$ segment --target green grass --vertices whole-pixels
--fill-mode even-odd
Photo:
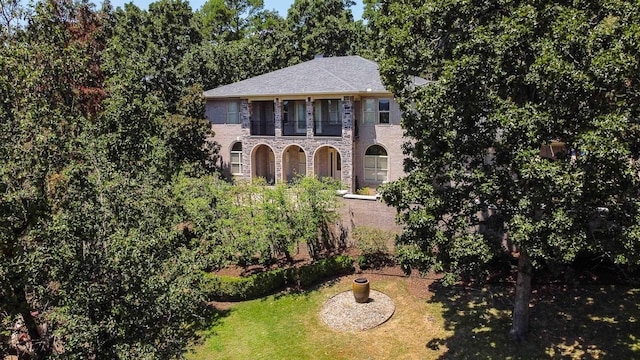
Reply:
[[[312,312],[320,299],[317,293],[306,295],[288,295],[277,299],[272,296],[265,299],[246,302],[232,310],[230,316],[222,320],[222,323],[214,328],[198,355],[191,357],[195,359],[212,359],[211,354],[215,354],[217,359],[253,359],[258,358],[269,359],[283,359],[295,354],[307,354],[305,329],[308,325],[306,317]]]
[[[410,292],[405,278],[391,277],[371,283],[372,287],[389,295],[396,304],[396,312],[388,322],[379,327],[364,332],[346,333],[328,328],[319,317],[320,308],[328,298],[349,288],[352,277],[346,277],[317,289],[298,294],[288,294],[234,304],[226,314],[203,335],[203,342],[193,347],[193,353],[187,355],[188,359],[463,359],[615,358],[624,359],[640,358],[640,290],[631,288],[607,286],[557,287],[538,287],[533,294],[531,321],[531,333],[527,342],[513,344],[508,337],[511,303],[510,287],[462,288],[438,288],[430,299],[420,298]]]
[[[443,320],[438,314],[439,304],[429,304],[410,295],[404,281],[386,280],[373,283],[372,288],[393,296],[397,311],[392,318],[382,326],[365,332],[347,333],[328,328],[320,318],[319,313],[324,302],[332,296],[350,288],[351,277],[345,277],[335,283],[302,293],[277,296],[235,304],[227,316],[220,319],[204,336],[203,343],[193,347],[194,353],[186,355],[188,359],[344,359],[416,358],[414,354],[424,352],[426,342],[422,330],[437,335],[446,336],[443,326]]]

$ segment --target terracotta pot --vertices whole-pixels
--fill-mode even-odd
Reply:
[[[370,292],[370,287],[368,279],[364,278],[356,278],[353,282],[352,289],[353,287],[353,293],[356,303],[365,303],[368,301]]]

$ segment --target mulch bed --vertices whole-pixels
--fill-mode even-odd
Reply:
[[[326,301],[320,313],[322,320],[331,328],[343,331],[351,332],[367,330],[378,326],[384,323],[392,316],[395,311],[395,304],[391,298],[385,294],[375,290],[370,290],[369,300],[365,303],[357,303],[351,291],[345,291],[337,294]]]

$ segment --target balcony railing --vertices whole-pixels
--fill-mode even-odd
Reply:
[[[314,124],[316,125],[314,133],[315,136],[342,136],[342,124],[330,124],[329,122],[323,121],[323,122]]]
[[[275,128],[273,120],[265,119],[252,119],[250,123],[251,125],[251,135],[264,136],[275,136]]]

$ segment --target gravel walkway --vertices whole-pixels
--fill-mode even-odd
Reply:
[[[337,294],[326,301],[320,313],[321,318],[330,327],[339,330],[351,332],[366,330],[379,326],[388,320],[393,314],[395,310],[395,304],[391,298],[385,294],[375,290],[371,290],[368,303],[357,303],[354,298],[352,291],[347,291]]]

